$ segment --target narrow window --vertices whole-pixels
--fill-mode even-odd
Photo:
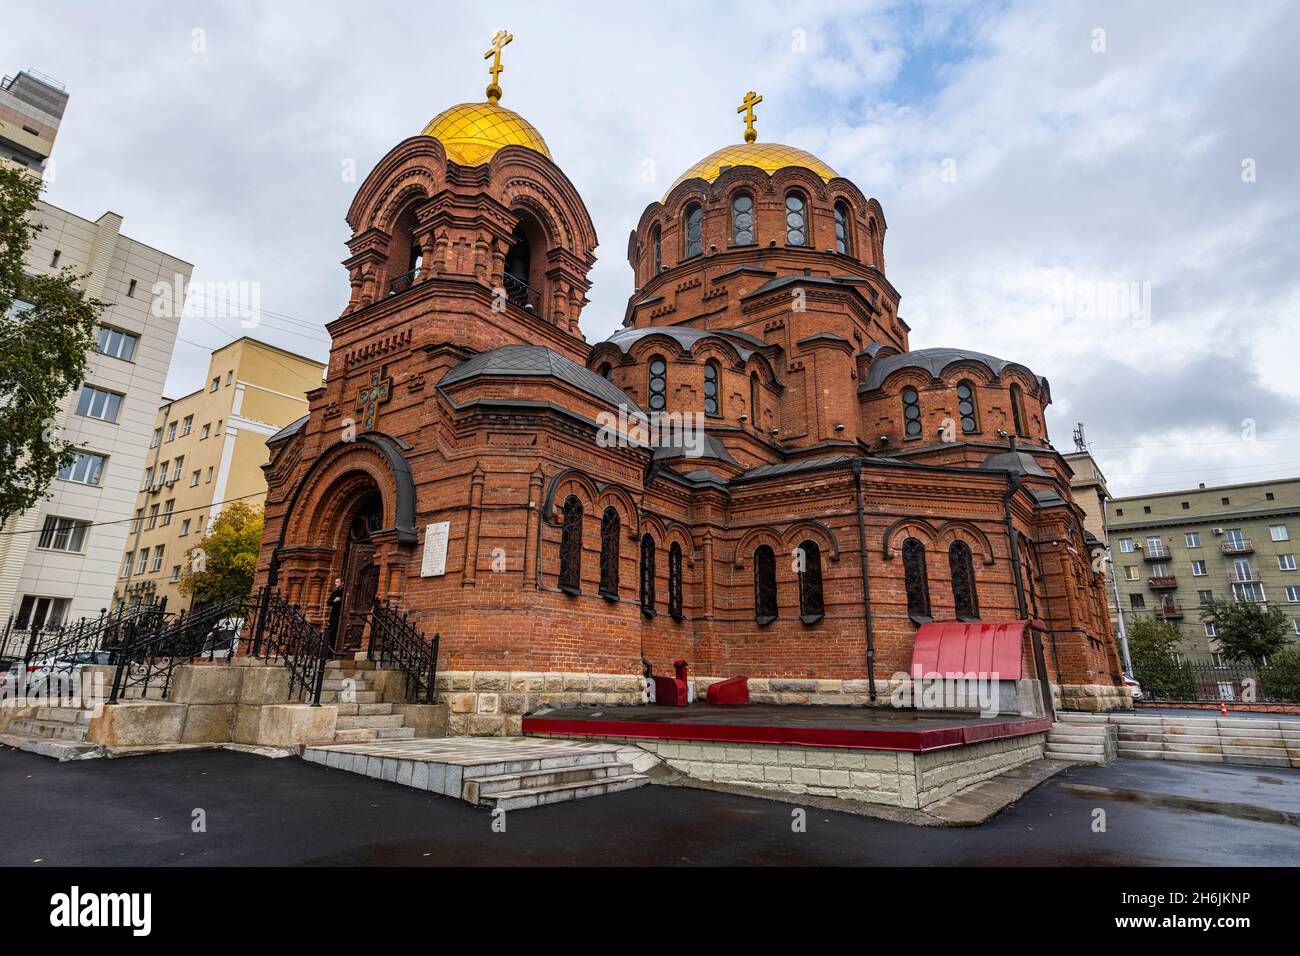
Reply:
[[[137,286],[137,279],[131,279],[129,283],[128,289],[126,295],[129,297],[133,297]]]
[[[696,203],[686,208],[684,219],[685,223],[684,242],[684,254],[686,258],[702,254],[702,207]]]
[[[619,585],[619,539],[620,519],[616,509],[611,506],[606,508],[602,516],[601,527],[601,542],[600,571],[601,575],[600,592],[604,597],[617,600]]]
[[[909,616],[915,621],[929,621],[931,617],[924,545],[918,539],[908,538],[902,545],[902,555],[905,577],[905,585]]]
[[[733,196],[731,204],[732,220],[732,244],[737,245],[744,245],[753,244],[755,240],[753,199],[748,193],[738,192]]]
[[[598,374],[603,378],[610,380],[612,376],[612,367],[610,363],[603,363],[598,369]]]
[[[755,428],[760,428],[760,389],[759,378],[757,372],[752,372],[750,378],[750,414],[752,419],[752,423]]]
[[[660,272],[662,267],[661,244],[661,231],[659,226],[655,225],[652,229],[651,234],[651,256],[652,268],[650,278],[652,278]]]
[[[837,201],[834,206],[835,224],[836,248],[837,253],[848,256],[852,251],[850,232],[850,219],[847,205],[842,201]]]
[[[582,542],[582,527],[583,507],[577,496],[569,495],[564,502],[560,559],[559,588],[569,594],[580,594]]]
[[[1014,429],[1016,436],[1026,436],[1022,403],[1022,390],[1018,384],[1011,384],[1010,389],[1010,398]]]
[[[704,375],[704,408],[706,415],[717,417],[721,414],[719,384],[720,386],[720,364],[715,360],[710,360],[705,364]]]
[[[672,542],[669,551],[668,580],[668,606],[669,614],[675,619],[681,619],[683,615],[682,574],[682,550],[679,542]]]
[[[655,564],[655,544],[651,535],[644,534],[641,541],[640,603],[643,614],[651,617],[655,615],[655,577],[656,573]]]
[[[808,624],[814,623],[824,617],[824,605],[820,549],[816,541],[806,540],[799,545],[799,568],[798,577],[801,621]]]
[[[649,378],[649,406],[652,411],[663,411],[666,406],[666,361],[662,356],[656,355],[651,358],[648,366]]]
[[[913,438],[920,437],[922,433],[922,426],[918,391],[914,388],[909,386],[904,388],[901,394],[906,438]]]
[[[776,619],[778,611],[775,574],[775,553],[769,545],[761,545],[754,551],[755,618],[758,624],[765,625]]]
[[[786,212],[787,244],[791,246],[804,246],[809,244],[809,231],[807,226],[805,201],[802,195],[796,192],[792,192],[786,195]]]
[[[967,434],[974,433],[979,430],[978,423],[974,384],[968,380],[959,381],[957,388],[958,408],[962,431]]]
[[[973,563],[971,549],[965,542],[956,541],[949,547],[949,561],[956,616],[961,620],[975,620],[979,618],[979,612]]]

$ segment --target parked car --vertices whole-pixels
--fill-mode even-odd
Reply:
[[[1140,684],[1135,678],[1127,674],[1123,674],[1123,685],[1130,689],[1133,701],[1137,701],[1143,699],[1143,693]]]
[[[27,694],[49,689],[51,677],[70,680],[72,674],[78,674],[85,665],[106,665],[111,663],[112,654],[107,651],[84,651],[52,656],[34,661],[25,668],[21,661],[16,661],[0,679],[0,694],[7,696],[15,695],[23,688]]]
[[[245,618],[224,618],[216,623],[206,636],[201,656],[216,658],[230,656],[236,648],[239,636],[244,626]]]

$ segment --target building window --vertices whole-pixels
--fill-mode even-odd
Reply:
[[[58,470],[58,479],[91,485],[99,485],[107,458],[97,453],[83,451],[77,451],[72,461]]]
[[[76,553],[82,553],[89,522],[63,517],[47,515],[38,542],[38,547],[42,549]]]
[[[617,600],[619,588],[619,576],[620,546],[619,542],[620,520],[617,510],[610,505],[604,510],[601,521],[600,582],[600,592],[602,596]]]
[[[1266,596],[1261,582],[1250,582],[1238,583],[1234,582],[1232,586],[1234,599],[1239,602],[1266,603]]]
[[[1130,597],[1131,610],[1140,610],[1145,609],[1145,602],[1143,594],[1132,594]]]
[[[720,364],[715,360],[710,360],[705,363],[704,374],[704,408],[706,415],[717,417],[721,414],[719,384],[720,386]]]
[[[152,439],[150,444],[150,448],[158,447],[162,441],[162,428],[158,427],[154,431]]]
[[[129,282],[128,288],[126,293],[127,297],[134,297],[134,293],[137,287],[137,280],[132,278]]]
[[[1186,501],[1181,502],[1181,506],[1183,510],[1190,510],[1190,502]]]
[[[201,469],[199,470],[193,470],[191,478],[191,483],[190,487],[194,487],[198,485],[200,481],[201,475]]]
[[[652,411],[663,411],[666,406],[666,361],[662,356],[656,355],[651,358],[648,367],[649,406]]]
[[[574,595],[580,594],[582,545],[582,529],[583,507],[577,496],[569,495],[563,503],[563,511],[559,578],[558,585],[561,590]]]
[[[177,565],[173,566],[170,580],[172,582],[176,582],[180,580],[181,566]]]
[[[1024,424],[1024,417],[1022,403],[1022,391],[1019,385],[1013,383],[1010,387],[1010,399],[1015,435],[1022,437],[1027,435]]]
[[[1205,560],[1195,560],[1191,562],[1191,572],[1193,576],[1206,576],[1207,572]]]
[[[175,504],[175,499],[169,499],[164,504],[160,525],[167,526],[170,524],[174,510]]]
[[[55,249],[51,257],[50,264],[50,268],[57,268],[61,255],[61,250]]]
[[[662,268],[662,256],[661,233],[659,225],[655,225],[652,229],[650,238],[651,242],[651,260],[652,266],[650,279],[660,272]]]
[[[28,630],[36,628],[60,626],[64,622],[70,601],[66,598],[27,595],[23,597],[14,626],[19,630]]]
[[[761,545],[754,551],[755,618],[759,625],[769,624],[777,618],[778,612],[775,572],[775,553],[769,545]]]
[[[747,245],[755,243],[753,198],[747,193],[738,191],[731,199],[732,245]]]
[[[122,568],[119,577],[126,577],[130,572],[134,556],[134,551],[128,551],[125,556]]]
[[[834,204],[836,251],[842,255],[851,255],[850,219],[847,205],[842,201],[838,201]]]
[[[127,361],[132,361],[138,340],[136,335],[106,326],[100,326],[97,333],[97,349],[101,354]]]
[[[1198,548],[1202,546],[1200,534],[1197,532],[1185,533],[1185,542],[1187,547],[1192,548]]]
[[[1207,637],[1217,637],[1217,628],[1215,624],[1207,621],[1204,625],[1204,632]]]
[[[220,387],[220,375],[211,380],[209,392],[217,392]]]
[[[640,604],[643,614],[650,616],[655,616],[656,589],[655,542],[649,533],[642,536],[640,548]]]
[[[147,570],[149,553],[149,549],[146,547],[141,549],[139,555],[139,559],[136,571],[136,575],[143,575]]]
[[[1156,562],[1151,567],[1151,576],[1157,578],[1169,577],[1168,567],[1166,563],[1160,562]]]
[[[974,384],[968,380],[964,380],[957,385],[958,410],[963,433],[974,433],[979,430],[978,425]]]
[[[1116,515],[1119,516],[1123,516],[1124,512],[1125,511],[1121,508],[1117,508],[1116,511]]]
[[[189,534],[192,519],[186,517],[182,522],[180,532],[180,536],[185,536]]]
[[[1230,505],[1230,499],[1227,497],[1221,497],[1221,505],[1226,506]]]
[[[702,254],[702,207],[696,203],[686,208],[684,219],[685,224],[684,241],[684,256],[688,258]]]
[[[1280,571],[1292,571],[1296,570],[1296,560],[1294,554],[1279,554],[1277,558]]]
[[[211,428],[211,422],[203,425],[201,432],[200,441],[208,438],[210,434]]]
[[[1286,524],[1270,525],[1270,536],[1272,541],[1279,542],[1289,540],[1289,532]]]
[[[1286,586],[1286,595],[1288,603],[1300,603],[1300,586]]]
[[[760,422],[760,387],[759,378],[757,372],[751,372],[750,379],[750,398],[749,409],[753,426],[757,429],[761,427]]]
[[[901,394],[903,409],[905,437],[910,439],[920,437],[922,433],[922,426],[918,391],[914,388],[910,386],[904,388]]]
[[[916,622],[931,620],[931,611],[924,545],[918,539],[908,538],[902,545],[902,557],[905,579],[905,589],[909,616]]]
[[[189,415],[182,420],[181,435],[182,437],[187,436],[192,432],[193,415]]]
[[[76,413],[82,416],[101,420],[112,423],[117,422],[123,398],[121,394],[97,388],[88,384],[83,386],[78,401]]]
[[[159,514],[160,505],[156,503],[150,507],[148,515],[148,522],[147,529],[152,530],[157,526]]]
[[[960,620],[977,620],[979,616],[978,601],[971,548],[963,541],[954,541],[949,547],[949,560],[956,615]]]
[[[1119,543],[1121,553],[1133,553],[1135,549],[1134,541],[1130,538],[1125,537],[1120,539]]]
[[[166,441],[170,442],[175,439],[178,425],[177,421],[173,421],[168,425]]]
[[[151,569],[152,572],[159,572],[162,568],[164,553],[164,545],[157,545],[154,549],[154,557]]]
[[[806,624],[814,623],[824,618],[824,602],[822,564],[819,545],[814,540],[805,540],[798,547],[797,559],[800,608],[801,620]]]
[[[804,246],[810,244],[810,232],[807,225],[805,200],[802,195],[796,192],[792,192],[786,195],[786,210],[787,244],[791,246]]]
[[[683,618],[682,563],[683,553],[679,542],[673,541],[669,549],[668,574],[668,611],[671,617],[679,620]]]
[[[180,479],[182,473],[185,456],[181,455],[176,458],[174,462],[174,467],[171,479],[172,483]]]
[[[1128,581],[1136,581],[1139,577],[1138,568],[1135,566],[1124,566],[1124,578]]]
[[[1213,594],[1212,590],[1198,590],[1198,603],[1202,606],[1210,605],[1213,601]]]

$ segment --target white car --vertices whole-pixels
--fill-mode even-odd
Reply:
[[[0,695],[13,696],[21,691],[26,694],[45,693],[57,689],[58,680],[72,681],[73,675],[79,674],[83,667],[89,665],[106,665],[111,663],[111,653],[107,651],[84,651],[44,658],[25,666],[20,662],[15,663],[0,679]]]
[[[1130,675],[1124,673],[1123,678],[1123,683],[1131,692],[1132,699],[1135,701],[1141,700],[1144,696],[1140,685],[1138,681]]]
[[[239,636],[244,627],[245,619],[241,617],[233,617],[220,620],[213,627],[206,636],[201,657],[221,658],[230,656],[236,648]]]

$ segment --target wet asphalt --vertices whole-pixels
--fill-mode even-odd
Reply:
[[[0,866],[216,866],[320,865],[345,866],[709,865],[1124,866],[1288,866],[1300,863],[1300,771],[1120,760],[1109,767],[1075,767],[1054,777],[990,822],[975,828],[924,828],[811,808],[804,833],[793,832],[790,804],[694,789],[659,786],[506,814],[506,832],[494,832],[491,813],[452,800],[309,763],[220,750],[62,763],[6,748],[0,754]],[[1105,832],[1094,831],[1098,808],[1104,811]]]

